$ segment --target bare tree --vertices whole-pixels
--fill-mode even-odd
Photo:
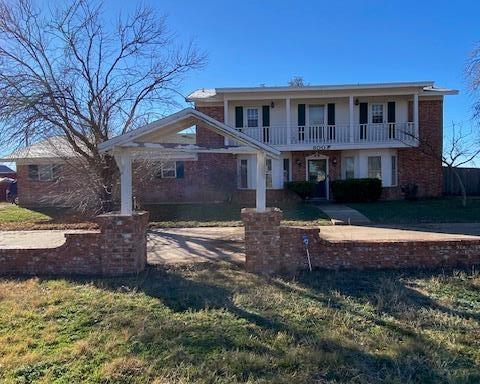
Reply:
[[[288,86],[291,87],[304,87],[308,85],[308,84],[305,83],[303,77],[299,76],[293,76],[288,82]]]
[[[474,108],[474,118],[480,121],[480,41],[474,49],[473,49],[467,62],[466,71],[466,76],[468,83],[470,91],[474,99],[473,110]]]
[[[448,168],[455,176],[459,184],[462,195],[462,204],[465,208],[467,204],[467,196],[464,183],[458,171],[459,168],[467,164],[472,163],[480,156],[480,140],[478,134],[473,130],[465,131],[452,123],[451,129],[444,135],[443,148],[439,148],[430,141],[406,132],[404,134],[414,140],[408,140],[404,143],[411,146],[413,141],[419,144],[417,149],[433,159],[440,160],[443,166]]]
[[[111,193],[118,176],[118,170],[113,157],[98,153],[97,144],[130,130],[150,120],[172,106],[180,83],[186,73],[202,67],[206,57],[197,51],[191,43],[184,47],[178,44],[174,34],[167,29],[166,20],[148,7],[142,6],[125,18],[119,17],[112,24],[104,14],[102,5],[90,0],[73,0],[62,5],[59,1],[48,11],[42,11],[30,0],[0,1],[0,119],[3,124],[0,130],[0,141],[21,143],[27,137],[32,141],[54,136],[63,136],[78,158],[85,163],[100,201],[104,202],[103,209],[110,209]]]

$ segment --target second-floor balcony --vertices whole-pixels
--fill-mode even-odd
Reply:
[[[345,125],[329,125],[325,124],[319,125],[294,126],[289,128],[284,126],[248,127],[236,128],[245,134],[258,140],[273,146],[285,146],[293,148],[306,148],[312,146],[336,146],[340,147],[360,146],[376,146],[380,145],[391,146],[410,146],[415,145],[415,127],[413,122],[398,122],[394,123],[376,123]]]

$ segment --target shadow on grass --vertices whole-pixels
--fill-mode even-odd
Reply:
[[[316,302],[322,307],[326,307],[362,317],[367,321],[385,329],[401,340],[409,339],[411,342],[397,348],[398,355],[394,357],[366,350],[362,345],[346,344],[335,337],[333,329],[320,330],[308,325],[312,319],[305,318],[294,321],[282,315],[284,307],[268,311],[254,306],[242,306],[235,303],[234,296],[237,290],[254,290],[258,288],[232,284],[222,265],[198,264],[188,270],[194,274],[208,274],[208,283],[198,278],[188,278],[189,274],[181,273],[176,270],[163,267],[151,267],[142,275],[129,279],[103,279],[96,282],[101,288],[115,290],[136,290],[159,300],[176,314],[214,310],[223,310],[243,321],[253,338],[263,338],[269,333],[269,339],[275,335],[286,334],[293,338],[292,349],[298,348],[304,356],[291,367],[283,367],[281,361],[289,351],[276,350],[274,346],[263,343],[254,347],[231,336],[233,329],[226,329],[223,335],[212,335],[213,324],[204,324],[195,337],[184,341],[181,348],[200,350],[206,354],[216,350],[247,350],[259,356],[264,355],[276,363],[269,367],[255,368],[245,365],[241,378],[269,379],[298,370],[309,369],[308,376],[311,381],[345,380],[361,383],[374,382],[431,383],[452,382],[438,366],[436,359],[441,359],[458,369],[478,372],[476,363],[466,356],[452,353],[421,333],[413,327],[404,325],[402,309],[410,307],[412,311],[433,310],[461,317],[478,319],[477,315],[444,307],[412,287],[405,284],[402,273],[380,272],[318,272],[301,274],[295,284],[303,288],[299,291],[286,280],[255,277],[260,290],[271,284],[281,291],[297,295],[303,299]],[[340,298],[345,295],[357,303],[371,303],[377,310],[373,313],[364,313]],[[311,361],[314,355],[322,356],[326,363],[320,360],[314,366],[302,367],[302,360]],[[466,375],[462,382],[478,382],[480,374]],[[422,274],[417,277],[436,276],[436,272]],[[389,300],[390,293],[395,295]]]

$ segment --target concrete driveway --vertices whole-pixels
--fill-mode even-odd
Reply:
[[[205,228],[186,228],[164,229],[153,229],[148,231],[148,244],[147,251],[149,264],[184,264],[202,262],[212,262],[225,261],[236,264],[241,264],[245,262],[244,245],[244,227],[207,227]]]

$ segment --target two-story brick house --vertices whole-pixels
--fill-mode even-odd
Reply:
[[[420,197],[439,196],[442,191],[441,155],[443,128],[443,96],[459,93],[454,90],[435,87],[432,81],[421,82],[290,87],[223,88],[197,90],[188,96],[187,101],[194,103],[195,109],[243,133],[280,151],[280,158],[266,160],[267,199],[271,202],[287,198],[284,188],[285,181],[310,180],[317,184],[316,197],[330,199],[330,181],[337,179],[375,177],[381,178],[384,189],[383,198],[401,198],[401,187],[407,184],[417,184]],[[231,198],[244,201],[253,199],[256,186],[256,155],[234,141],[210,130],[198,123],[194,134],[180,135],[167,141],[213,149],[211,153],[189,151],[183,154],[178,152],[161,163],[161,169],[146,183],[134,183],[134,194],[144,202],[154,203],[178,201],[219,201]],[[39,175],[31,170],[38,163],[45,165],[45,159],[31,159],[14,154],[7,159],[16,160],[19,179],[19,199],[25,205],[35,205],[40,199],[42,190],[53,189],[53,170],[50,182],[32,179],[29,175]],[[26,194],[27,189],[35,189],[35,196]]]

